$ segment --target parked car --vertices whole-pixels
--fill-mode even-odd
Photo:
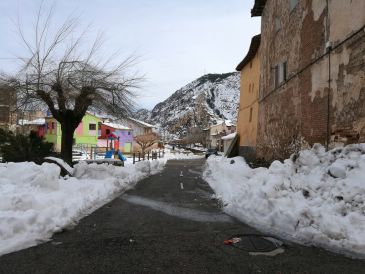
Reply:
[[[218,153],[217,149],[213,149],[211,148],[207,150],[205,154],[205,158],[207,159],[208,157],[212,155],[216,155],[217,157]]]

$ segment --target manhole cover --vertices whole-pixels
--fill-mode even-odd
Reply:
[[[224,241],[224,244],[233,247],[247,252],[251,255],[261,255],[274,256],[284,252],[284,246],[283,242],[273,237],[269,236],[262,235],[256,234],[239,234],[235,235]]]

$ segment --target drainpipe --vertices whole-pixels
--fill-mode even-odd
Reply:
[[[327,50],[328,50],[328,86],[327,105],[327,142],[326,147],[327,151],[329,150],[330,138],[331,138],[330,129],[330,110],[331,104],[330,100],[331,92],[331,46],[329,46]]]
[[[331,104],[330,100],[331,92],[331,42],[327,41],[326,45],[326,49],[328,56],[328,85],[327,104],[327,120],[326,139],[326,149],[328,152],[329,148],[330,140],[331,136],[330,131],[330,110]],[[329,40],[329,33],[330,29],[329,24],[329,15],[330,17],[329,10],[329,1],[327,0],[326,1],[327,16],[326,18],[327,36]]]

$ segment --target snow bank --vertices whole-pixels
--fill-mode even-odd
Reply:
[[[71,175],[73,174],[73,168],[66,163],[66,162],[59,158],[53,157],[46,157],[43,159],[53,161],[57,163],[62,167]]]
[[[171,159],[200,159],[205,157],[202,155],[197,155],[187,150],[181,149],[180,149],[176,147],[175,150],[169,149],[165,149],[164,159],[168,160]]]
[[[301,151],[298,157],[293,156],[282,163],[278,161],[273,162],[269,168],[263,168],[251,169],[241,157],[230,159],[219,157],[210,157],[207,162],[207,167],[204,173],[204,178],[208,182],[225,205],[226,212],[259,229],[301,243],[320,246],[353,256],[365,258],[365,143],[334,149],[328,152],[320,145],[315,145],[312,149]]]
[[[39,165],[30,162],[24,163],[14,163],[0,164],[0,255],[35,245],[51,238],[52,234],[74,224],[83,217],[111,200],[117,195],[130,188],[139,180],[151,174],[159,172],[164,166],[166,159],[140,162],[126,168],[103,164],[99,165],[82,163],[75,166],[73,172],[74,177],[60,177],[60,168],[55,164],[46,163]]]

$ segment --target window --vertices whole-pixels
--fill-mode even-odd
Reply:
[[[274,78],[275,82],[275,87],[277,87],[281,84],[286,81],[287,77],[287,62],[285,61],[275,66],[274,70],[275,76]]]
[[[254,82],[252,85],[252,91],[254,94]]]
[[[287,77],[286,78],[287,74],[287,63],[286,61],[282,63],[279,66],[279,83],[282,83],[286,81]]]
[[[110,134],[110,129],[106,129],[106,133],[107,135]]]
[[[278,32],[281,28],[281,23],[279,18],[277,16],[275,19],[275,25],[274,23],[275,27],[275,32]]]
[[[249,122],[253,121],[252,120],[252,117],[253,109],[251,106],[250,111],[249,118]]]
[[[89,130],[96,130],[96,124],[90,123],[89,126]]]
[[[293,11],[296,6],[297,6],[298,2],[298,0],[290,0],[290,11]]]

